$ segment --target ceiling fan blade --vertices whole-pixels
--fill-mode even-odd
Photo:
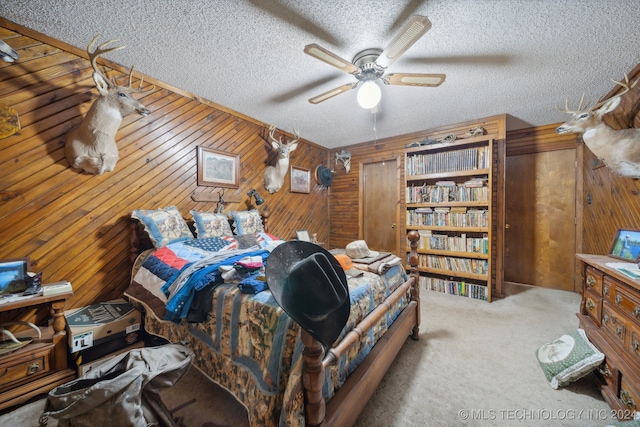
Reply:
[[[359,71],[358,67],[347,61],[343,59],[331,52],[314,43],[314,44],[305,45],[304,52],[313,57],[320,60],[345,72],[349,73],[353,73]]]
[[[393,85],[415,86],[430,87],[437,87],[445,81],[446,75],[444,74],[430,74],[408,73],[393,73],[384,76],[382,79],[386,84]]]
[[[407,23],[382,52],[376,61],[378,65],[384,68],[388,67],[394,62],[433,26],[427,17],[419,15],[413,15]]]
[[[340,94],[355,88],[357,85],[357,83],[350,83],[341,86],[337,88],[333,89],[315,97],[309,99],[309,102],[313,104],[317,104],[333,97]]]

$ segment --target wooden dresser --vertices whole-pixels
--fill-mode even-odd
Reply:
[[[74,294],[72,293],[45,297],[37,296],[4,303],[0,305],[0,317],[1,321],[12,320],[26,320],[36,323],[43,323],[47,326],[40,326],[42,339],[36,340],[19,350],[0,357],[0,410],[5,408],[22,403],[34,396],[47,392],[59,385],[75,379],[75,370],[68,368],[68,355],[64,313],[65,300]],[[39,307],[48,308],[48,318],[39,322],[33,318]]]
[[[620,419],[630,419],[635,411],[640,410],[640,280],[634,280],[605,264],[610,263],[620,263],[621,261],[607,256],[576,254],[580,263],[583,283],[583,294],[579,316],[580,327],[584,329],[589,339],[605,356],[604,363],[596,373],[601,380],[601,391],[605,399]]]

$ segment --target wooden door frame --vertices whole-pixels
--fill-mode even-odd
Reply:
[[[396,165],[396,188],[398,200],[396,201],[395,216],[396,243],[395,254],[400,254],[400,232],[401,228],[399,221],[399,217],[402,198],[401,191],[402,163],[400,155],[390,155],[378,157],[368,158],[358,161],[359,172],[358,207],[359,205],[358,218],[358,239],[363,239],[364,235],[364,199],[363,195],[364,181],[364,167],[368,164],[385,162],[390,161],[395,161]]]
[[[575,203],[574,230],[575,236],[574,249],[574,253],[581,253],[583,245],[583,238],[582,234],[583,226],[583,191],[584,187],[582,166],[584,154],[584,145],[580,143],[576,144],[580,140],[576,140],[553,144],[536,144],[536,141],[532,141],[527,144],[519,145],[517,151],[511,154],[506,149],[505,162],[512,156],[519,155],[533,154],[550,151],[575,150],[574,155],[575,162],[574,166],[575,180]],[[574,259],[574,292],[582,293],[582,274],[580,270],[580,263]],[[510,282],[504,282],[506,283],[521,285],[520,283]],[[504,224],[507,224],[507,219],[505,214]],[[507,251],[503,250],[503,258]]]

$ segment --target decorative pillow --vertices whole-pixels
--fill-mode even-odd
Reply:
[[[570,333],[564,335],[552,342],[542,345],[536,352],[537,359],[547,379],[552,387],[556,389],[579,379],[588,374],[598,367],[603,361],[605,356],[594,345],[589,342],[583,329],[578,329]]]
[[[151,240],[156,248],[175,242],[190,239],[194,237],[178,209],[174,205],[163,209],[153,210],[134,210],[131,216],[139,220],[143,225]]]
[[[234,221],[235,235],[252,234],[265,231],[264,230],[260,214],[256,209],[245,211],[230,211],[229,213]]]
[[[233,234],[230,226],[228,217],[224,214],[218,213],[201,212],[192,210],[190,212],[193,217],[195,225],[196,237],[200,239],[204,238],[225,236]]]

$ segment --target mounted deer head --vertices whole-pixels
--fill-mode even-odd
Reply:
[[[343,149],[340,153],[336,152],[335,154],[336,158],[335,161],[336,167],[339,162],[342,163],[345,169],[346,173],[350,173],[351,159],[351,153],[348,151]]]
[[[640,178],[640,129],[634,128],[617,130],[612,128],[603,121],[603,116],[612,111],[618,106],[623,95],[630,91],[638,83],[637,79],[631,86],[627,75],[625,73],[625,82],[613,81],[624,88],[622,92],[608,99],[602,100],[590,107],[583,109],[584,94],[577,111],[569,110],[567,101],[564,109],[557,108],[572,115],[571,119],[555,129],[557,133],[581,133],[583,141],[592,152],[614,173],[623,177]]]
[[[137,89],[132,87],[133,66],[131,67],[128,86],[120,86],[113,80],[109,80],[99,68],[96,62],[99,57],[106,53],[124,48],[124,46],[107,48],[107,46],[118,40],[110,40],[100,45],[92,53],[91,51],[98,38],[97,35],[88,46],[87,50],[94,71],[93,78],[100,95],[93,103],[82,122],[68,133],[66,141],[66,156],[72,168],[82,169],[89,174],[100,174],[114,170],[118,157],[118,148],[115,140],[115,136],[124,117],[135,112],[143,116],[149,115],[150,111],[143,105],[132,97],[132,93],[145,92],[155,89],[142,90],[143,79],[140,79]]]
[[[287,170],[288,170],[290,153],[297,148],[297,143],[300,138],[299,132],[294,127],[294,133],[295,137],[292,141],[286,142],[282,142],[282,137],[275,139],[274,134],[276,127],[271,125],[269,132],[269,136],[273,150],[277,151],[277,160],[275,166],[269,166],[265,172],[264,177],[264,187],[271,194],[278,191],[282,187]]]

